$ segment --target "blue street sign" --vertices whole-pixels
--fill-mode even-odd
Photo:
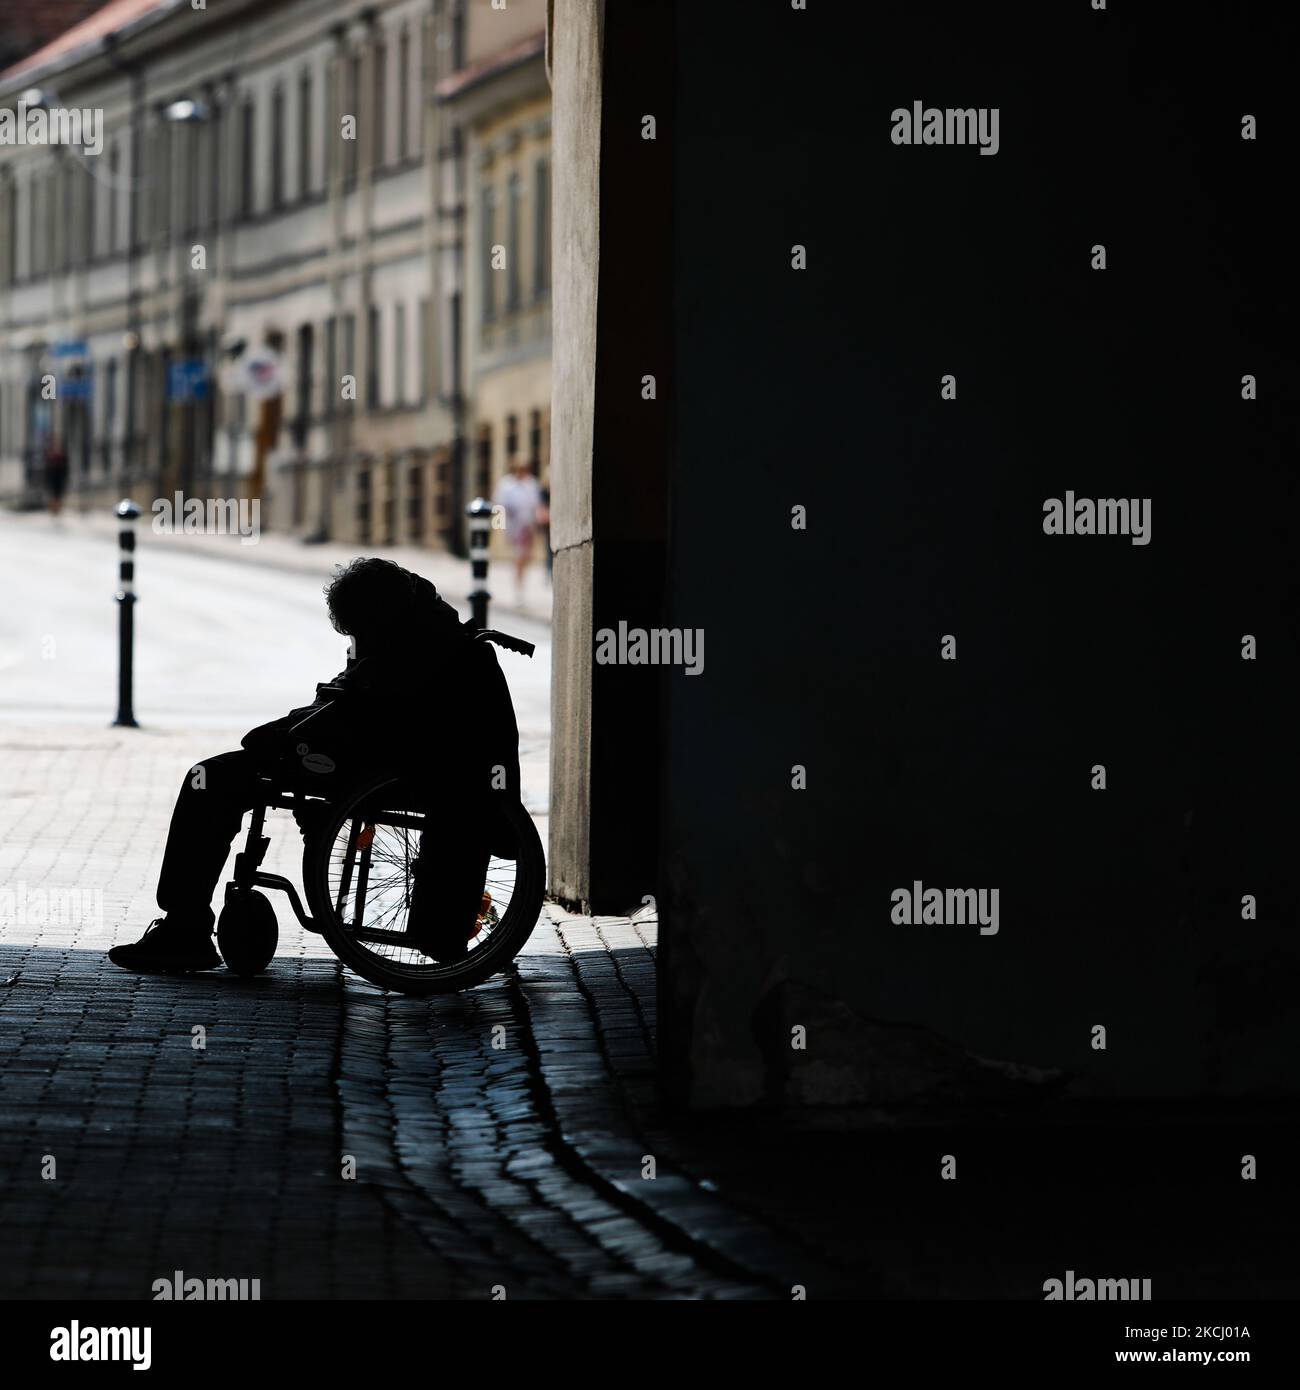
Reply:
[[[169,400],[184,402],[205,399],[208,392],[208,373],[206,361],[200,359],[185,359],[169,364],[167,382],[167,395]]]
[[[52,346],[50,350],[52,356],[57,358],[68,357],[88,357],[88,346],[84,340],[58,340]]]

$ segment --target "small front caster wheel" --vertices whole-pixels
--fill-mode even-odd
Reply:
[[[252,890],[230,892],[218,920],[216,936],[219,950],[228,968],[239,977],[250,978],[262,972],[273,958],[278,942],[278,924],[272,905],[264,895]]]

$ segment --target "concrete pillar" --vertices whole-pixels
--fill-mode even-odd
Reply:
[[[597,632],[608,626],[659,626],[666,555],[667,437],[664,390],[670,375],[671,325],[671,89],[674,5],[636,1],[606,8],[600,0],[556,0],[550,37],[555,169],[553,299],[552,537],[555,550],[554,582],[551,891],[563,901],[600,911],[627,911],[656,889],[662,672],[652,667],[599,666],[592,661]],[[652,112],[658,120],[658,140],[642,139],[642,117]],[[658,379],[656,400],[643,399],[642,377]]]

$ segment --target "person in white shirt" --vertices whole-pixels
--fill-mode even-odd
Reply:
[[[516,597],[520,602],[523,598],[524,578],[531,557],[541,503],[541,491],[538,481],[523,458],[517,458],[511,472],[502,478],[492,499],[504,511],[507,540],[514,551],[515,563]]]

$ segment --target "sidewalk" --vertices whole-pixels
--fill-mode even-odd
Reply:
[[[188,1278],[260,1278],[263,1297],[490,1297],[498,1284],[512,1297],[769,1297],[775,1289],[762,1259],[748,1267],[708,1231],[729,1229],[734,1219],[711,1197],[709,1214],[682,1205],[692,1185],[661,1156],[654,1179],[643,1177],[644,1142],[629,1128],[601,1042],[618,1036],[648,1086],[651,1065],[654,923],[602,924],[610,997],[592,997],[572,963],[589,955],[591,923],[561,914],[540,924],[515,972],[462,995],[416,1000],[385,994],[345,973],[317,938],[302,932],[275,893],[282,938],[268,974],[246,983],[223,971],[187,978],[135,977],[106,963],[108,946],[135,937],[154,914],[153,883],[175,788],[184,770],[211,750],[208,735],[6,724],[0,731],[6,793],[0,800],[0,1192],[0,1295],[148,1298],[153,1281],[180,1269]],[[299,837],[287,815],[272,813],[267,869],[298,879]]]
[[[262,1298],[306,1297],[591,1298],[1041,1298],[1042,1280],[1067,1268],[1151,1276],[1160,1297],[1286,1297],[1292,1275],[1277,1260],[1278,1210],[1237,1177],[1236,1147],[1198,1121],[1153,1128],[1148,1106],[1120,1116],[1058,1115],[1059,1124],[1031,1124],[995,1111],[919,1124],[905,1116],[813,1117],[816,1125],[767,1112],[694,1117],[666,1110],[654,1086],[656,922],[583,917],[550,906],[512,972],[463,994],[420,1000],[385,994],[345,972],[316,937],[300,931],[279,894],[280,946],[269,972],[247,983],[223,971],[188,978],[135,977],[106,963],[108,946],[135,937],[154,914],[152,891],[174,792],[182,772],[211,750],[209,735],[11,723],[0,727],[0,1232],[0,1295],[148,1299],[155,1279],[259,1278]],[[1285,1116],[1256,1107],[1246,1118],[1280,1191],[1295,1155]],[[297,879],[300,841],[288,815],[272,813],[267,868]],[[1187,1217],[1210,1193],[1221,1206],[1215,1230]],[[955,1155],[959,1181],[941,1179],[944,1155]],[[1135,1181],[1143,1194],[1139,1221],[1129,1208]],[[1115,1172],[1129,1184],[1117,1206]]]
[[[310,546],[281,533],[263,532],[254,543],[244,544],[239,536],[154,531],[150,514],[145,512],[136,523],[138,547],[146,551],[153,546],[184,547],[194,553],[248,565],[258,565],[328,579],[336,566],[362,555],[388,559],[429,579],[446,599],[467,612],[471,582],[470,563],[444,551],[405,546],[344,545],[332,542]],[[549,623],[553,601],[543,558],[538,559],[528,568],[522,604],[515,594],[513,565],[499,560],[490,566],[488,585],[492,597],[488,614],[503,612]],[[65,512],[56,522],[41,512],[7,513],[6,523],[46,529],[62,528],[71,533],[93,536],[115,543],[120,526],[112,514]]]

